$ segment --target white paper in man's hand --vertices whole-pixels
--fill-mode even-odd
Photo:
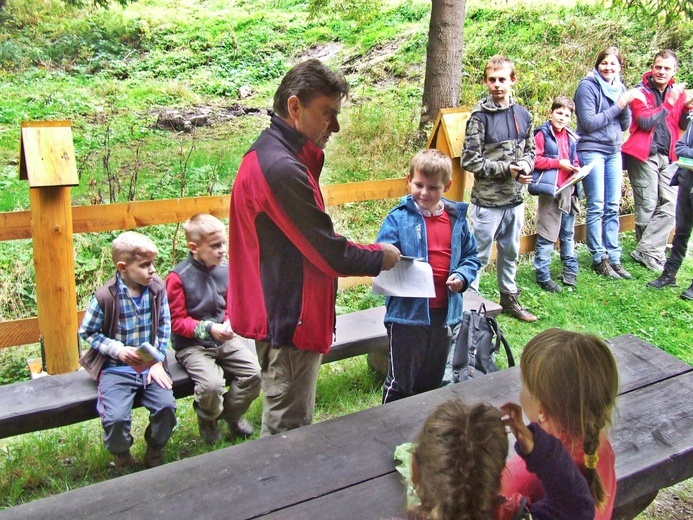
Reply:
[[[419,259],[402,256],[399,262],[391,269],[386,271],[382,271],[378,276],[373,278],[372,293],[377,294],[391,296],[408,297],[418,297],[431,298],[435,297],[435,291],[433,279],[433,272],[430,264]]]

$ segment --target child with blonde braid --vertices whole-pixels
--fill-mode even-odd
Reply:
[[[591,520],[594,515],[594,503],[587,484],[560,441],[547,433],[537,424],[524,425],[522,417],[522,410],[518,404],[507,403],[499,409],[484,403],[469,405],[457,399],[451,399],[438,406],[429,416],[415,442],[411,468],[411,479],[421,503],[408,510],[408,520],[516,520],[523,519],[546,520]],[[517,440],[515,450],[546,489],[544,497],[533,503],[518,494],[511,496],[501,496],[501,478],[509,446],[506,426],[512,431]]]
[[[614,452],[605,432],[611,421],[618,389],[618,371],[612,354],[606,343],[596,336],[557,329],[549,329],[533,337],[525,346],[521,360],[522,388],[520,394],[520,403],[528,419],[539,424],[549,433],[559,438],[586,479],[596,506],[595,520],[608,520],[611,516],[616,492],[615,459]],[[502,494],[520,493],[534,501],[543,495],[541,483],[530,472],[521,458],[515,457],[509,461],[503,474]]]

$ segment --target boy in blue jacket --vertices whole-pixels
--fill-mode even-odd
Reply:
[[[383,403],[389,402],[437,388],[441,385],[452,336],[452,329],[460,325],[463,310],[462,294],[475,278],[481,265],[477,255],[476,241],[469,229],[466,219],[468,204],[442,198],[443,193],[450,188],[452,165],[450,158],[438,150],[428,149],[420,152],[412,159],[407,180],[412,193],[387,215],[376,241],[390,243],[400,249],[402,255],[421,258],[432,266],[436,298],[387,297],[385,323],[389,340],[388,372],[383,389]]]

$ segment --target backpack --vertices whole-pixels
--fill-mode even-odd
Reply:
[[[514,358],[509,345],[494,317],[488,315],[484,304],[481,304],[478,310],[464,311],[461,325],[456,339],[452,363],[453,369],[453,382],[455,383],[475,377],[480,374],[486,374],[498,371],[498,367],[495,363],[495,356],[502,343],[508,360],[508,367],[515,366]]]

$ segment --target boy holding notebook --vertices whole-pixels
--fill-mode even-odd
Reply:
[[[580,211],[579,200],[577,194],[577,184],[554,196],[543,194],[538,195],[538,208],[536,218],[537,242],[534,262],[537,284],[544,290],[557,293],[563,289],[552,280],[550,270],[551,254],[554,249],[556,240],[560,239],[560,255],[563,265],[561,280],[565,286],[576,287],[578,267],[577,258],[574,249],[574,233],[575,217]],[[554,169],[558,170],[556,186],[560,187],[579,167],[576,151],[577,136],[568,126],[574,110],[574,103],[568,96],[558,96],[552,103],[549,120],[540,126],[535,133],[535,173]],[[544,178],[551,177],[545,174]]]

